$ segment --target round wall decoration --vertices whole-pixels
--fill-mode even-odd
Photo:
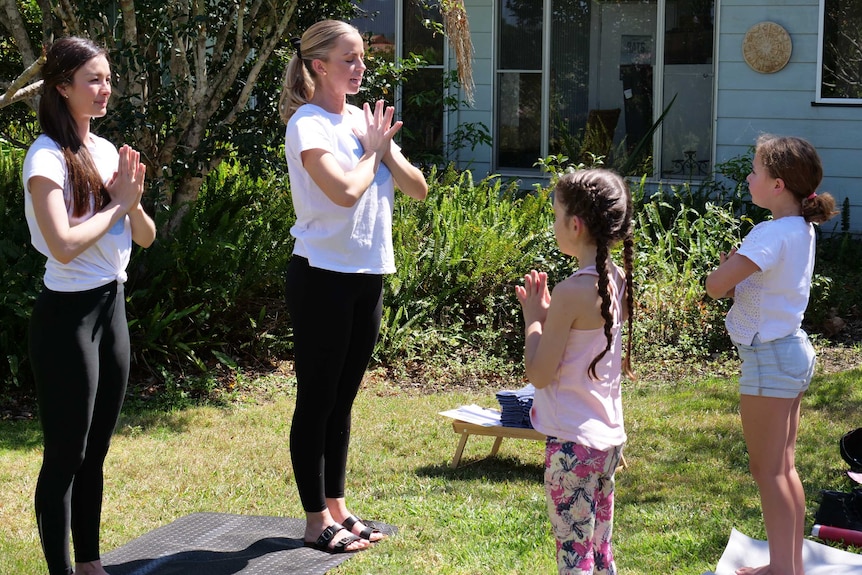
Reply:
[[[745,35],[742,47],[743,56],[747,64],[754,70],[761,73],[773,73],[782,69],[789,61],[792,50],[791,38],[787,31],[781,26],[773,22],[764,21],[752,26]]]

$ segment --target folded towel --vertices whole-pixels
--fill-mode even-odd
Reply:
[[[501,407],[501,425],[509,427],[528,428],[532,428],[532,424],[530,420],[530,412],[532,405],[535,392],[535,388],[532,384],[528,384],[524,387],[516,390],[504,390],[497,393],[496,397]]]

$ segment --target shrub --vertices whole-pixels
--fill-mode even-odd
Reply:
[[[460,172],[450,167],[440,172],[433,170],[429,177],[429,196],[423,203],[398,195],[393,231],[398,272],[387,278],[383,327],[376,357],[380,361],[389,361],[400,356],[411,357],[462,344],[476,345],[494,353],[510,354],[515,324],[519,310],[513,287],[520,277],[537,264],[537,254],[547,253],[548,234],[553,217],[547,192],[516,198],[516,188],[504,188],[498,178],[489,178],[474,184],[470,172]]]
[[[520,362],[523,340],[520,308],[512,288],[531,267],[547,271],[552,285],[568,276],[576,262],[559,252],[552,227],[554,217],[547,187],[525,194],[504,187],[496,177],[474,183],[468,174],[450,170],[432,176],[427,202],[396,201],[395,239],[399,272],[388,281],[381,342],[376,358],[383,362],[445,354],[462,347],[476,346],[486,352]],[[646,196],[644,182],[631,184],[636,208],[635,234],[636,254],[635,270],[636,300],[635,342],[638,355],[647,358],[685,357],[697,360],[731,348],[722,323],[729,302],[710,300],[703,289],[704,278],[719,263],[720,254],[737,245],[755,222],[750,217],[736,215],[740,200],[713,203],[714,188],[675,187]]]
[[[28,388],[32,382],[31,370],[29,366],[27,350],[28,323],[34,300],[41,289],[45,258],[31,247],[29,230],[24,215],[24,198],[21,177],[24,153],[19,150],[4,147],[0,141],[0,214],[3,224],[0,229],[0,325],[0,398],[4,395],[6,388]]]
[[[128,300],[133,356],[155,372],[157,367],[172,366],[175,370],[194,365],[203,370],[217,362],[230,366],[241,358],[246,363],[267,359],[284,345],[285,339],[273,334],[286,328],[278,316],[282,306],[282,275],[293,244],[288,230],[294,219],[286,182],[279,178],[253,179],[237,167],[224,164],[208,176],[198,200],[171,236],[161,235],[150,249],[137,251],[130,265]]]
[[[135,249],[129,268],[127,298],[133,358],[137,365],[159,375],[165,367],[181,372],[192,365],[204,370],[216,363],[229,365],[241,356],[245,362],[283,352],[287,340],[278,333],[288,328],[281,318],[281,277],[292,243],[289,228],[294,219],[286,183],[277,178],[254,180],[237,168],[225,164],[208,176],[200,198],[172,236],[161,234],[148,250]],[[32,248],[25,218],[20,178],[23,153],[0,149],[0,210],[5,222],[0,231],[0,279],[4,288],[0,294],[0,395],[33,383],[27,352],[28,323],[35,297],[41,289],[45,258]],[[167,214],[159,213],[160,231]]]
[[[151,248],[135,251],[129,269],[127,298],[136,376],[146,373],[183,401],[210,394],[220,383],[219,370],[261,365],[290,356],[290,324],[283,305],[283,274],[294,243],[288,230],[295,220],[286,175],[254,178],[238,166],[223,165],[207,177],[198,201],[170,237],[161,233]],[[523,348],[522,315],[513,288],[531,268],[547,271],[552,285],[569,275],[576,262],[559,252],[553,233],[553,212],[548,187],[523,192],[493,176],[474,183],[470,173],[451,168],[430,168],[428,200],[421,203],[397,194],[393,230],[397,272],[386,277],[383,324],[374,360],[381,364],[443,365],[466,354],[488,358],[487,365],[520,367]],[[751,208],[740,185],[730,191],[714,181],[700,187],[670,187],[647,196],[643,181],[631,184],[636,207],[636,289],[635,352],[639,360],[685,358],[693,361],[731,349],[723,324],[728,302],[708,299],[703,290],[704,277],[718,264],[720,254],[735,246],[763,213]],[[0,211],[6,222],[0,232],[0,326],[0,397],[25,386],[30,379],[26,348],[27,323],[34,298],[41,287],[44,259],[29,244],[20,180],[21,154],[0,152]],[[826,316],[858,317],[862,295],[862,274],[857,270],[862,244],[846,231],[820,240],[815,280],[806,322],[813,332]],[[169,214],[157,213],[160,231]],[[744,172],[745,160],[739,160],[734,171]]]
[[[731,204],[719,205],[700,200],[687,186],[667,192],[663,190],[645,199],[641,188],[635,195],[637,199],[635,234],[636,255],[635,276],[637,311],[635,326],[636,349],[645,357],[661,359],[668,357],[703,357],[729,348],[729,342],[722,324],[729,303],[710,299],[705,293],[703,286],[706,275],[719,264],[721,253],[739,245],[742,236],[752,223],[751,219],[736,217]]]

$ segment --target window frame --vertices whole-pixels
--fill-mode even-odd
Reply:
[[[396,62],[405,58],[409,51],[405,49],[405,40],[404,21],[406,9],[403,1],[396,1],[386,5],[394,9],[392,14],[394,19],[393,41],[394,45],[393,57]],[[421,70],[431,70],[440,72],[441,76],[440,95],[445,100],[450,91],[446,86],[444,81],[449,69],[449,45],[444,39],[442,46],[442,64],[427,64],[420,67]],[[447,158],[451,157],[451,146],[448,140],[449,128],[449,115],[444,109],[441,113],[443,139],[441,153],[442,157]],[[393,98],[396,118],[403,118],[404,110],[404,92],[402,84],[394,85]],[[396,134],[397,141],[404,134]]]
[[[826,97],[822,96],[824,56],[825,32],[824,28],[825,22],[826,2],[830,0],[819,0],[819,14],[817,36],[818,40],[817,47],[817,63],[816,74],[815,97],[814,104],[821,105],[846,106],[862,106],[862,97],[858,98],[838,98]],[[862,34],[859,39],[862,40]]]
[[[445,77],[448,72],[449,44],[443,36],[441,57],[442,63],[438,64],[427,64],[420,67],[421,70],[431,70],[440,73],[440,95],[444,102],[450,92],[445,83]],[[402,0],[396,3],[396,60],[403,60],[410,51],[405,49],[405,39],[404,22],[406,9]],[[449,115],[444,107],[441,113],[442,148],[440,152],[441,156],[447,159],[451,157],[451,146],[449,142]],[[397,117],[404,118],[404,89],[402,84],[395,87]]]
[[[550,8],[552,0],[541,0],[542,8],[542,30],[540,67],[536,69],[528,68],[501,68],[500,42],[502,33],[500,13],[504,0],[493,0],[494,19],[492,40],[493,44],[492,99],[492,139],[490,163],[494,171],[505,174],[522,177],[534,177],[541,174],[541,170],[535,166],[529,167],[503,166],[499,159],[501,139],[499,122],[501,110],[498,99],[501,93],[500,78],[501,74],[515,74],[522,75],[536,74],[540,76],[539,86],[541,105],[539,111],[539,157],[548,157],[549,115],[547,103],[550,93],[550,78],[546,71],[550,60],[550,35],[545,32],[551,24],[551,13]]]

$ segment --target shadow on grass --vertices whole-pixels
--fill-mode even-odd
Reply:
[[[42,432],[39,422],[34,419],[29,420],[5,421],[0,421],[0,449],[15,450],[31,450],[42,446]]]
[[[858,368],[840,373],[815,377],[803,400],[803,409],[814,409],[826,413],[835,420],[845,420],[850,425],[860,425],[859,414],[862,410],[862,369]],[[848,431],[852,428],[848,427]]]
[[[189,431],[192,426],[190,415],[182,411],[160,411],[155,409],[150,411],[133,410],[122,414],[116,431],[116,435],[131,436],[143,432],[147,432],[155,430],[161,430],[173,434],[181,434]]]
[[[160,429],[172,434],[186,433],[191,427],[191,416],[187,415],[182,412],[161,412],[155,411],[139,411],[121,414],[119,423],[115,435],[131,436],[142,432]],[[0,421],[0,449],[13,450],[30,450],[42,447],[43,437],[40,423],[36,418],[26,420]]]
[[[534,464],[527,464],[518,459],[509,457],[490,457],[483,459],[462,461],[458,468],[452,469],[448,463],[421,467],[416,470],[417,475],[425,477],[440,478],[456,481],[471,481],[479,479],[496,482],[519,481],[534,481],[539,484],[543,484],[543,466]]]

